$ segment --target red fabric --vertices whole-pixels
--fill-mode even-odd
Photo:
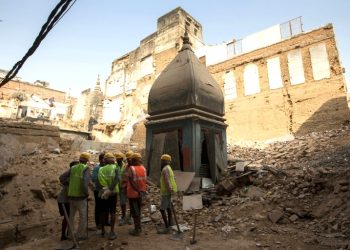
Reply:
[[[121,187],[123,188],[127,188],[127,184],[129,179],[129,164],[126,164],[124,172],[121,183]]]
[[[141,197],[139,192],[146,192],[146,181],[147,183],[146,169],[141,165],[139,166],[130,166],[128,170],[128,174],[129,178],[127,185],[127,197],[130,198],[137,198]],[[135,187],[134,188],[131,182],[132,181]],[[136,187],[139,190],[135,190]]]

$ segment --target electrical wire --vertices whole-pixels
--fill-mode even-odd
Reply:
[[[47,35],[51,30],[61,19],[69,10],[74,4],[75,4],[76,0],[60,0],[60,1],[51,12],[47,20],[42,27],[38,35],[34,41],[32,45],[21,60],[16,63],[3,79],[0,84],[0,88],[1,87],[15,77],[25,62],[36,50],[40,45]]]

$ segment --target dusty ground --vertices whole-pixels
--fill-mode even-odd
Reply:
[[[284,143],[276,143],[264,149],[253,149],[234,147],[229,150],[229,167],[224,179],[230,180],[233,185],[232,189],[224,195],[218,194],[217,189],[202,191],[205,207],[199,212],[197,238],[199,243],[190,245],[191,231],[184,232],[182,241],[172,241],[169,235],[157,235],[152,222],[143,223],[143,234],[137,238],[128,235],[127,231],[131,226],[117,227],[118,239],[113,241],[101,238],[94,229],[92,209],[93,199],[89,204],[90,211],[89,220],[89,239],[81,243],[81,249],[251,249],[348,249],[350,234],[350,168],[350,130],[348,126],[342,129],[320,133],[315,133]],[[61,154],[56,154],[43,148],[13,160],[10,166],[0,173],[16,173],[13,178],[0,179],[0,249],[6,245],[6,249],[54,249],[61,244],[59,240],[60,221],[55,196],[60,188],[56,177],[68,167],[68,163],[76,157],[77,152],[72,152],[69,148],[69,142],[60,142]],[[240,174],[235,171],[236,163],[242,160],[251,162],[245,169],[245,173],[251,172],[249,181],[239,186],[234,180]],[[191,227],[193,223],[193,214],[180,211],[181,205],[178,201],[176,206],[179,211],[179,221]],[[151,187],[149,196],[151,204],[158,204],[157,188]],[[143,209],[144,217],[149,217],[148,210]],[[40,196],[41,192],[31,190],[41,190],[44,198]]]

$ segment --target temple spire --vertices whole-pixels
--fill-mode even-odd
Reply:
[[[96,92],[100,92],[101,91],[100,84],[100,76],[99,73],[97,79],[96,84],[94,90]]]
[[[100,75],[98,74],[96,85],[98,85],[99,87],[100,83]]]
[[[186,50],[189,49],[187,50],[192,50],[192,42],[191,44],[190,39],[188,33],[187,27],[186,27],[184,35],[182,38],[183,41],[183,45],[180,51]]]

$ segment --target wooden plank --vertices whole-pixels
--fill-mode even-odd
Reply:
[[[194,177],[191,183],[189,189],[188,187],[188,191],[194,192],[198,192],[200,190],[201,184],[201,177]]]
[[[215,155],[216,175],[216,179],[213,179],[213,180],[215,184],[224,171],[226,167],[226,165],[224,162],[223,152],[222,149],[222,144],[221,146],[219,135],[215,135]]]
[[[211,130],[210,130],[205,133],[205,137],[207,146],[207,151],[209,162],[210,171],[211,179],[215,182],[216,178],[217,180],[216,165],[216,158],[215,153],[216,155],[215,147],[215,143],[214,132]]]
[[[183,210],[186,211],[202,209],[203,207],[202,199],[202,195],[201,194],[197,194],[195,195],[183,196]]]
[[[193,172],[188,172],[174,171],[174,175],[176,180],[178,191],[185,192],[189,187],[195,175],[195,173]]]
[[[163,153],[171,155],[172,158],[171,165],[174,171],[175,170],[181,170],[180,161],[179,145],[178,140],[178,130],[173,130],[175,131],[167,132],[166,134]]]
[[[166,134],[164,133],[158,133],[160,134],[155,134],[154,133],[151,147],[150,158],[148,169],[148,173],[150,178],[157,184],[159,184],[160,173],[161,169],[161,165],[160,158],[163,153],[164,143]]]

